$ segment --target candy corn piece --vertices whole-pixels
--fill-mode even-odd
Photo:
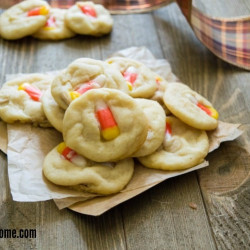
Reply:
[[[186,96],[188,97],[190,101],[191,101],[195,104],[201,109],[205,112],[210,116],[214,118],[214,119],[218,119],[219,115],[217,111],[212,107],[210,106],[206,106],[198,102],[196,98],[192,95],[188,94]]]
[[[54,16],[50,16],[45,25],[43,28],[45,30],[52,30],[56,28],[56,20]]]
[[[72,161],[73,157],[77,155],[77,153],[73,150],[70,148],[66,146],[65,142],[60,143],[57,147],[57,149],[58,153],[62,155],[66,160],[71,161]]]
[[[123,72],[123,75],[124,79],[133,85],[137,78],[138,77],[137,70],[135,67],[131,66],[129,67],[128,67],[126,71]]]
[[[18,90],[22,90],[26,92],[31,98],[32,99],[35,101],[40,101],[40,99],[42,95],[42,91],[41,91],[37,88],[33,86],[28,83],[24,83],[18,87]]]
[[[218,115],[217,109],[216,111],[213,107],[202,105],[204,104],[198,103],[197,102],[197,106],[204,111],[210,116],[214,118],[214,119],[218,119],[219,117],[219,113]]]
[[[127,81],[127,85],[130,92],[131,91],[133,90],[133,87],[131,83]]]
[[[79,96],[83,94],[89,90],[94,88],[95,87],[91,84],[94,84],[94,81],[90,81],[87,83],[85,83],[81,85],[74,91],[70,91],[69,93],[72,100],[74,100],[79,97]]]
[[[85,15],[93,17],[97,17],[97,14],[94,8],[90,6],[84,5],[82,5],[78,4],[78,6]]]
[[[30,10],[30,11],[27,12],[27,16],[29,17],[31,16],[46,15],[49,13],[49,9],[45,6],[40,7],[36,8]]]
[[[165,135],[167,140],[170,140],[172,136],[172,131],[171,124],[167,122],[166,123]]]
[[[82,85],[78,88],[75,90],[81,95],[89,90],[93,88],[92,83],[91,81]]]
[[[101,132],[101,136],[106,140],[112,140],[117,137],[120,133],[118,126],[109,107],[106,106],[108,105],[102,104],[100,105],[96,105],[98,106],[96,112],[96,117],[100,125]]]
[[[156,79],[155,79],[158,86],[159,86],[162,80],[160,77],[156,77]]]

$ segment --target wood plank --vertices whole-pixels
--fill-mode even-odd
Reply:
[[[184,176],[177,177],[166,181],[153,188],[148,192],[124,204],[123,209],[124,225],[126,236],[128,249],[140,249],[143,243],[143,249],[216,249],[210,229],[209,223],[207,222],[206,214],[195,173],[191,173]],[[189,205],[191,202],[197,205],[197,209],[192,209]]]
[[[155,20],[158,30],[161,44],[167,43],[171,45],[175,42],[174,50],[164,47],[164,55],[171,60],[173,70],[180,78],[184,82],[211,100],[220,113],[220,119],[224,121],[235,123],[242,123],[245,132],[240,138],[233,142],[223,144],[221,148],[207,157],[210,163],[210,167],[198,171],[199,179],[202,192],[209,218],[217,245],[219,249],[245,249],[249,248],[250,241],[249,234],[249,207],[250,203],[249,196],[250,144],[249,146],[250,126],[250,117],[249,106],[250,94],[248,85],[250,78],[249,72],[243,70],[230,65],[217,58],[211,53],[196,39],[187,23],[181,20],[181,15],[177,15],[173,9],[177,7],[173,4],[170,8],[166,8],[155,12]],[[175,39],[178,34],[179,39]]]

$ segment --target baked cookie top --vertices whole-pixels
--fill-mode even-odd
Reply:
[[[148,125],[147,120],[142,110],[134,99],[120,91],[112,89],[103,88],[101,89],[90,90],[72,102],[66,111],[63,122],[63,134],[64,140],[67,145],[78,153],[94,161],[100,162],[120,160],[130,156],[139,149],[146,139],[148,130]]]
[[[73,100],[89,90],[92,89],[105,87],[106,88],[113,88],[118,89],[127,93],[129,90],[127,85],[120,72],[114,69],[109,65],[105,62],[98,60],[87,58],[81,58],[76,60],[69,65],[66,70],[56,76],[53,81],[51,90],[54,98],[61,108],[66,109],[71,102]]]
[[[48,120],[54,128],[55,128],[59,131],[62,132],[63,128],[63,119],[65,111],[64,109],[60,108],[58,104],[55,101],[51,94],[51,88],[50,88],[46,90],[42,97],[42,103],[44,112]]]
[[[218,113],[213,107],[211,103],[202,96],[197,93],[184,84],[175,82],[177,83],[172,83],[167,85],[166,90],[164,94],[164,102],[167,107],[174,115],[187,124],[195,128],[203,130],[212,130],[216,128],[218,124]]]
[[[106,9],[101,5],[88,1],[84,2],[78,2],[67,10],[66,17],[66,23],[68,27],[78,34],[100,36],[111,32],[113,24],[113,20],[110,14],[107,9]]]
[[[115,68],[119,70],[122,74],[125,80],[126,80],[130,87],[130,94],[132,97],[139,98],[151,98],[157,89],[157,75],[148,68],[143,64],[135,60],[129,59],[130,58],[117,57],[113,57],[108,59],[107,58],[106,62],[111,65]]]
[[[68,28],[65,23],[65,18],[66,10],[62,9],[55,8],[51,8],[48,19],[43,27],[33,34],[32,35],[33,37],[44,40],[59,40],[63,39],[70,38],[76,35],[73,31]]]
[[[10,123],[19,122],[28,123],[32,123],[36,125],[46,126],[50,126],[46,117],[44,113],[41,101],[41,98],[44,92],[48,89],[50,85],[52,80],[51,76],[46,75],[42,74],[29,74],[31,75],[22,76],[10,81],[6,82],[3,86],[0,91],[0,116],[5,122]]]
[[[50,152],[48,154],[45,158],[43,166],[43,172],[48,180],[58,185],[67,186],[88,192],[106,195],[119,192],[121,190],[126,186],[132,177],[134,169],[134,163],[132,158],[128,158],[114,163],[109,162],[101,163],[94,162],[78,154],[63,143],[61,143]]]
[[[157,88],[153,95],[150,99],[158,102],[162,107],[165,111],[166,115],[170,115],[171,113],[164,103],[163,98],[167,85],[167,84],[171,84],[161,77],[157,75],[156,74],[156,78]]]
[[[32,34],[45,25],[49,14],[50,8],[46,1],[38,0],[27,0],[13,6],[4,12],[0,17],[0,32],[2,37],[6,39],[18,39]]]
[[[162,143],[164,139],[165,133],[166,116],[164,111],[162,107],[155,101],[144,99],[137,98],[139,99],[135,99],[138,104],[142,109],[148,121],[148,131],[146,140],[140,149],[134,154],[133,153],[133,157],[139,157],[148,155],[152,153],[158,148],[159,148]]]
[[[165,137],[162,146],[150,155],[143,157],[138,158],[141,163],[145,166],[149,168],[159,169],[166,170],[180,170],[190,168],[202,162],[208,153],[209,147],[209,143],[208,138],[206,132],[191,127],[187,125],[181,121],[177,118],[170,116],[166,118],[166,128]]]

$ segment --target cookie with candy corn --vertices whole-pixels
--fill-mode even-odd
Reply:
[[[111,32],[113,24],[113,20],[108,10],[103,7],[103,6],[99,4],[95,4],[89,1],[83,2],[80,1],[68,9],[65,17],[66,23],[69,28],[75,32],[79,34],[86,35],[100,36]]]
[[[55,184],[72,188],[92,193],[106,195],[119,192],[126,186],[132,177],[134,170],[134,163],[132,158],[128,158],[114,163],[109,162],[101,163],[94,162],[78,154],[63,142],[49,152],[44,161],[43,168],[43,173],[47,179]]]
[[[22,38],[35,32],[45,25],[49,14],[50,8],[46,1],[38,0],[27,0],[19,3],[13,6],[4,12],[0,17],[0,22],[1,36],[6,39],[10,39],[10,40]]]
[[[65,16],[66,10],[63,9],[53,8],[50,11],[49,16],[45,24],[45,25],[32,35],[33,37],[44,40],[59,40],[63,39],[70,38],[76,35],[73,31],[66,26],[65,21]]]
[[[165,111],[166,115],[170,115],[171,113],[164,103],[163,98],[167,84],[172,84],[170,83],[169,83],[164,79],[161,77],[157,75],[156,74],[156,79],[157,87],[156,92],[155,90],[154,95],[149,99],[157,101],[162,107]]]
[[[142,109],[147,118],[148,122],[148,131],[146,140],[140,149],[134,154],[133,153],[133,157],[139,157],[148,155],[152,153],[158,148],[159,148],[162,143],[164,139],[165,133],[165,124],[166,116],[164,111],[160,104],[155,101],[151,100],[138,98],[139,99],[135,99],[138,104]]]
[[[120,72],[116,70],[105,62],[98,60],[87,58],[81,58],[72,62],[63,72],[58,74],[54,79],[52,85],[51,91],[54,98],[59,105],[59,106],[66,110],[68,106],[72,101],[91,89],[96,89],[104,87],[118,89],[127,93],[129,92],[127,84]]]
[[[168,109],[176,116],[181,120],[187,124],[195,128],[203,130],[212,130],[216,128],[218,124],[218,113],[213,107],[211,103],[203,97],[191,89],[186,85],[177,82],[173,83],[167,85],[166,90],[164,94],[164,102]]]
[[[148,133],[148,124],[146,116],[140,107],[134,99],[128,95],[120,91],[112,89],[103,88],[99,89],[90,90],[72,102],[66,111],[63,122],[63,136],[66,144],[78,153],[94,161],[100,162],[120,160],[129,157],[139,149],[145,141]]]
[[[165,137],[162,145],[153,153],[147,156],[138,158],[141,163],[145,166],[149,168],[159,169],[164,170],[180,170],[190,168],[195,166],[203,161],[208,152],[209,147],[209,143],[207,135],[205,131],[199,130],[189,126],[173,116],[166,117],[166,124]]]
[[[46,90],[42,97],[42,103],[44,112],[48,120],[54,128],[55,128],[59,131],[62,132],[63,128],[63,119],[65,111],[64,109],[60,108],[58,104],[55,101],[51,94],[51,89],[49,88],[50,89]]]
[[[0,91],[0,116],[5,122],[10,123],[18,122],[27,123],[32,123],[36,125],[45,126],[51,126],[48,121],[44,113],[41,101],[41,98],[45,90],[48,89],[50,85],[52,80],[50,76],[41,74],[29,74],[31,75],[22,76],[10,81],[6,82],[3,86]]]
[[[143,64],[137,61],[128,58],[118,57],[114,57],[106,60],[108,64],[112,65],[112,66],[120,71],[130,88],[130,95],[133,97],[138,98],[151,98],[157,89],[157,75],[148,68]]]

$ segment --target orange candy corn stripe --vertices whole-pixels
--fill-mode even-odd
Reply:
[[[78,4],[78,6],[85,15],[93,17],[95,17],[96,19],[97,15],[97,14],[94,8],[90,6],[84,5],[82,5]]]
[[[102,137],[106,140],[111,140],[115,138],[120,134],[119,129],[117,124],[109,107],[104,107],[106,108],[97,109],[96,114],[96,116],[101,128],[101,133]]]
[[[92,80],[88,82],[81,85],[79,85],[81,86],[75,89],[77,90],[71,91],[69,93],[72,100],[73,100],[77,98],[81,95],[88,91],[88,90],[92,90],[91,89],[100,87],[100,85],[94,81]]]
[[[73,157],[77,155],[77,153],[75,151],[68,147],[67,148],[66,144],[63,142],[59,144],[57,148],[58,153],[62,155],[66,160],[71,161],[72,161]]]
[[[27,12],[27,16],[29,17],[31,16],[46,15],[49,13],[49,9],[45,6],[40,7],[36,8],[35,8]]]
[[[214,118],[214,119],[218,119],[219,115],[217,111],[212,107],[207,106],[200,104],[202,103],[197,103],[197,106],[205,112],[210,116]]]
[[[171,124],[167,122],[166,123],[165,135],[167,138],[168,141],[172,136],[172,131]]]
[[[91,89],[93,89],[93,87],[90,82],[82,85],[74,91],[70,91],[69,93],[72,100],[74,100],[86,92]]]
[[[94,87],[92,85],[91,86],[92,82],[91,81],[87,83],[82,85],[78,88],[75,90],[81,95]]]
[[[48,30],[52,30],[56,28],[56,21],[55,16],[50,16],[45,25],[43,28],[43,29]]]
[[[159,86],[162,80],[160,77],[156,77],[155,81],[156,79],[156,84]]]
[[[25,84],[20,85],[18,89],[18,90],[22,90],[26,92],[31,98],[32,99],[35,101],[40,101],[41,95],[42,97],[42,92],[37,88],[27,83],[23,83]]]
[[[123,78],[124,76],[125,80],[129,82],[133,85],[137,78],[138,74],[137,73],[133,73],[126,71],[123,73]]]

